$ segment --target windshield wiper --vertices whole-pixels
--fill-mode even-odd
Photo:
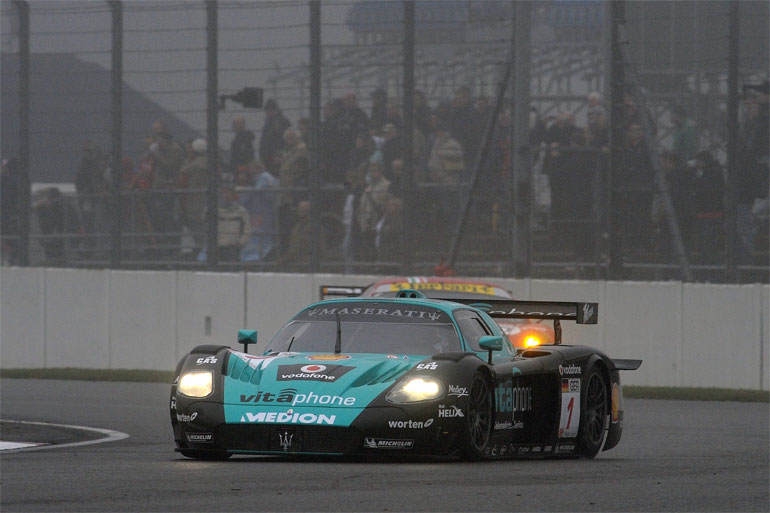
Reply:
[[[334,353],[338,355],[341,351],[341,323],[339,315],[336,311],[335,313],[336,321],[337,325],[336,340]]]
[[[289,352],[293,343],[295,339],[295,335],[294,337],[293,335],[288,346],[286,350],[286,352]]]

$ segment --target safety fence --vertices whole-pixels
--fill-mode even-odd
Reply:
[[[269,271],[433,273],[454,270],[463,274],[557,278],[676,279],[737,283],[768,280],[767,138],[768,8],[764,2],[607,2],[598,0],[533,2],[181,1],[73,2],[3,2],[2,106],[3,206],[3,263],[126,268],[197,268]],[[250,223],[227,223],[237,208],[228,209],[231,199],[245,208]],[[235,184],[237,196],[227,200],[221,188]],[[381,180],[370,167],[382,166]],[[286,127],[297,132],[285,140]]]

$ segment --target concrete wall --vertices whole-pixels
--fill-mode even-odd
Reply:
[[[347,276],[318,274],[163,272],[18,268],[1,268],[0,273],[0,365],[4,368],[71,367],[172,370],[179,359],[198,344],[221,344],[236,347],[236,330],[247,327],[259,330],[259,344],[252,352],[261,352],[278,329],[301,308],[317,299],[320,285],[366,285],[378,278],[372,275]],[[683,386],[770,389],[770,285],[707,285],[703,284],[491,279],[508,289],[519,299],[599,301],[599,324],[594,327],[563,323],[565,342],[595,346],[615,358],[643,358],[641,370],[622,374],[625,383],[638,385]]]

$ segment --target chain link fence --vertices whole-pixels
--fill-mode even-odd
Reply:
[[[2,56],[3,262],[7,264],[403,273],[456,272],[460,274],[568,278],[678,279],[738,282],[768,279],[767,202],[767,134],[768,8],[763,2],[447,1],[419,2],[296,1],[145,2],[3,2]],[[263,95],[251,109],[246,88],[262,88]]]

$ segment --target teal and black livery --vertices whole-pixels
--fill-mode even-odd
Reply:
[[[405,290],[390,298],[345,298],[315,302],[298,313],[268,342],[262,355],[249,354],[247,344],[257,344],[257,331],[240,330],[238,336],[243,352],[224,346],[198,346],[179,363],[171,392],[170,411],[177,452],[196,459],[225,459],[235,454],[422,455],[454,455],[468,459],[526,457],[591,457],[618,444],[622,431],[622,394],[618,371],[639,368],[640,360],[613,360],[594,348],[561,344],[560,334],[555,343],[516,351],[495,321],[499,317],[552,319],[557,327],[560,322],[597,323],[598,307],[595,303],[534,302],[427,299],[420,291]]]

